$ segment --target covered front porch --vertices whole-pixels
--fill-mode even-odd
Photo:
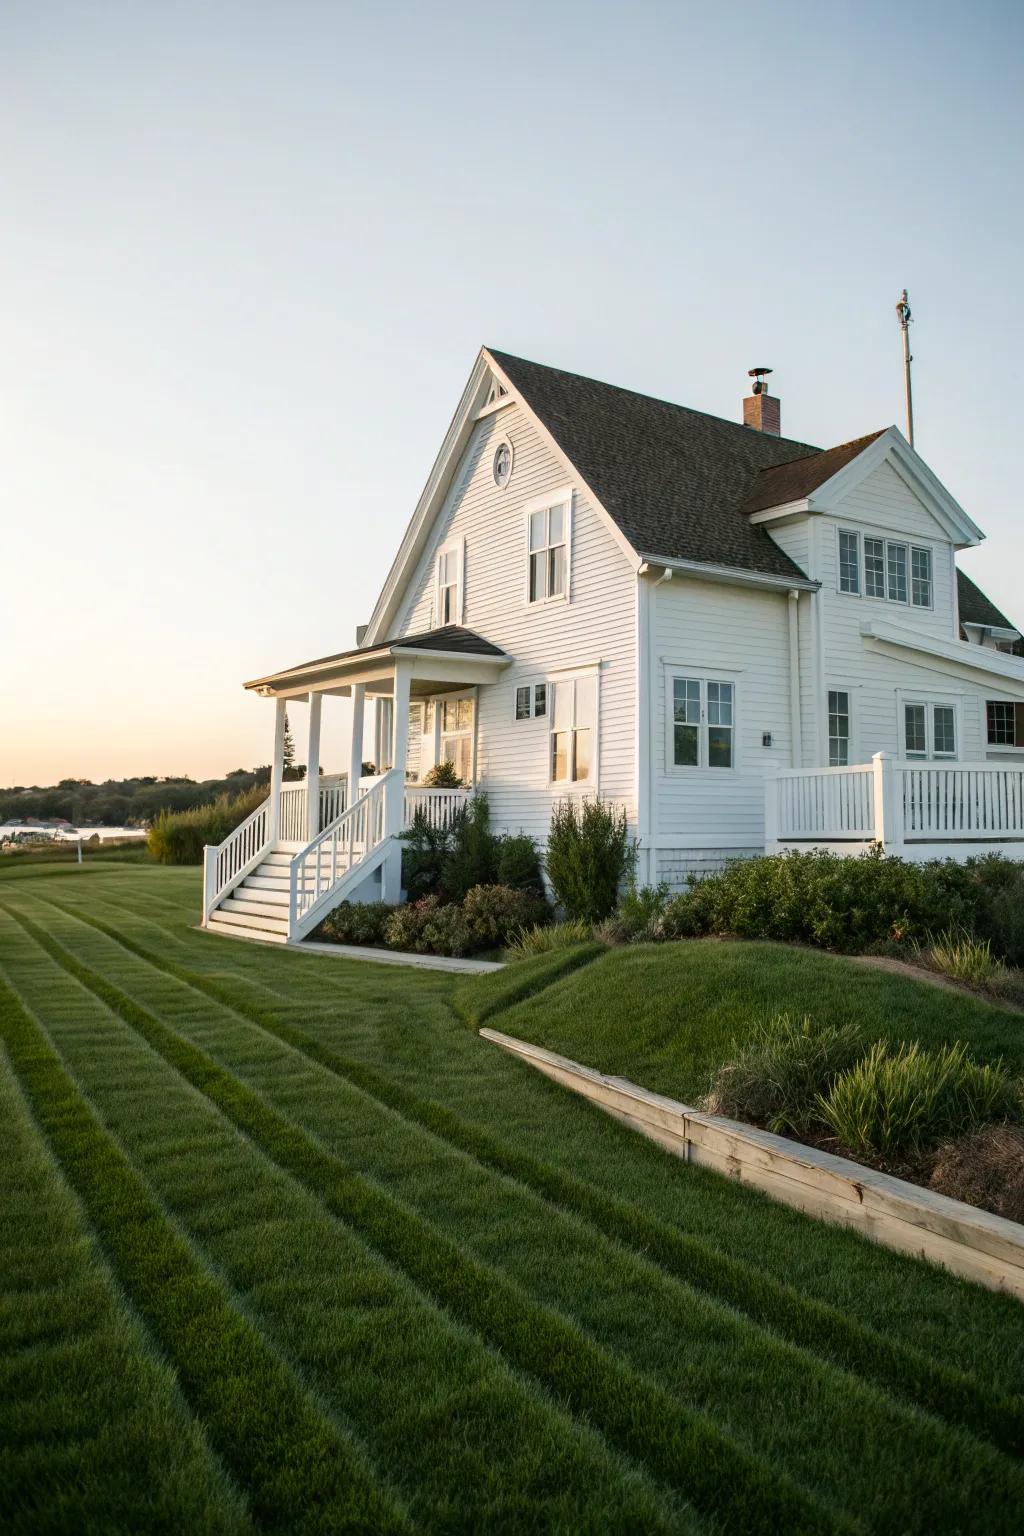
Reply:
[[[479,688],[498,679],[511,660],[498,647],[460,626],[448,627],[320,659],[248,682],[245,688],[274,702],[271,778],[267,800],[218,847],[206,849],[203,924],[223,932],[242,930],[241,936],[295,942],[306,936],[341,899],[401,899],[401,850],[397,840],[422,808],[433,825],[445,825],[470,793],[476,774],[476,707]],[[351,716],[345,760],[328,773],[321,773],[321,743],[325,698],[350,700]],[[453,760],[463,788],[426,788],[419,782],[432,765]],[[306,725],[295,754],[306,761],[305,779],[286,779],[286,736],[299,723]]]

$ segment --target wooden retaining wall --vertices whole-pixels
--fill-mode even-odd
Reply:
[[[609,1077],[542,1048],[483,1027],[479,1034],[590,1101],[679,1157],[723,1173],[818,1218],[849,1227],[886,1246],[929,1260],[992,1289],[1005,1290],[1024,1302],[1024,1226],[829,1153],[735,1121],[703,1113],[617,1077]]]

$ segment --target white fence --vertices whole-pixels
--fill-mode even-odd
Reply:
[[[858,852],[874,844],[911,858],[962,857],[989,850],[1024,859],[1024,766],[902,761],[880,752],[866,765],[784,772],[766,782],[765,843],[768,852],[789,848],[828,847],[840,852]]]
[[[283,783],[281,787],[278,839],[284,842],[308,843],[309,838],[308,813],[308,784],[304,781]],[[319,812],[317,833],[330,824],[346,809],[346,776],[321,777],[319,791]]]

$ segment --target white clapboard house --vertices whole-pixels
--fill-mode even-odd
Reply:
[[[638,844],[640,880],[680,885],[688,875],[767,848],[888,849],[914,858],[996,851],[1024,857],[1024,659],[1019,631],[956,566],[956,553],[981,541],[981,531],[894,426],[825,450],[780,435],[780,405],[759,380],[737,423],[483,348],[371,615],[351,648],[246,683],[255,696],[274,701],[273,777],[268,801],[221,846],[206,851],[204,923],[220,932],[298,942],[341,900],[400,899],[400,836],[418,806],[441,821],[474,789],[487,790],[495,829],[524,830],[542,844],[554,802],[565,795],[598,796],[625,806]],[[351,752],[329,777],[318,776],[321,710],[339,696],[352,701]],[[282,782],[284,710],[308,703],[307,781]],[[451,760],[467,789],[424,789],[428,769]]]

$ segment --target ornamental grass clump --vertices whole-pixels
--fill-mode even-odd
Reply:
[[[942,1140],[960,1136],[985,1123],[1021,1120],[1021,1086],[1002,1065],[980,1065],[971,1060],[962,1042],[929,1052],[916,1043],[900,1044],[894,1052],[885,1041],[877,1041],[863,1059],[837,1077],[830,1090],[817,1098],[821,1118],[841,1143],[856,1155],[886,1159],[916,1158]]]
[[[1007,968],[993,958],[991,940],[980,941],[964,930],[950,929],[941,935],[926,954],[931,967],[942,974],[970,985],[998,990],[1007,978]]]
[[[710,1112],[757,1123],[776,1133],[803,1135],[820,1125],[819,1097],[830,1092],[839,1074],[854,1063],[863,1049],[856,1027],[818,1024],[809,1017],[795,1021],[785,1012],[758,1025],[751,1039],[717,1070],[705,1106]]]
[[[522,929],[510,938],[507,948],[510,958],[520,959],[574,947],[591,942],[592,929],[590,924],[579,918],[546,926],[539,925]]]

